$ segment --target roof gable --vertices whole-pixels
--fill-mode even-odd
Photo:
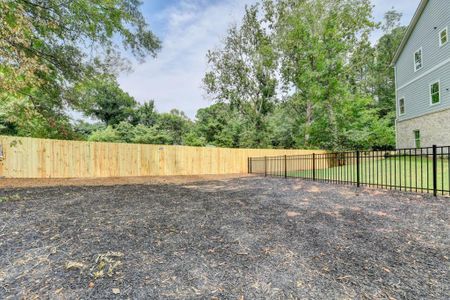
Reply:
[[[408,28],[396,53],[393,59],[392,64],[393,65],[395,65],[402,53],[418,22],[427,5],[429,2],[429,0],[421,0],[421,1]]]

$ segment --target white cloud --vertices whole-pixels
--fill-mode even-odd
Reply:
[[[186,112],[190,117],[194,117],[197,109],[208,106],[212,103],[204,99],[201,81],[206,70],[206,51],[220,45],[220,41],[223,39],[230,24],[238,22],[242,16],[245,5],[255,1],[251,0],[246,1],[232,0],[212,5],[206,5],[206,1],[189,1],[185,0],[163,12],[159,18],[165,18],[167,26],[166,32],[163,38],[163,48],[156,60],[149,59],[146,63],[136,66],[133,73],[121,76],[119,80],[121,87],[142,102],[153,98],[159,111],[167,111],[173,108],[178,108]]]
[[[124,89],[141,102],[154,98],[158,111],[168,111],[173,108],[177,108],[186,112],[189,117],[194,117],[197,109],[208,106],[212,103],[204,98],[204,92],[201,87],[201,81],[206,70],[206,51],[220,45],[220,41],[224,38],[230,24],[239,22],[243,14],[245,5],[256,2],[256,0],[227,0],[212,4],[205,0],[181,0],[174,6],[170,7],[154,18],[164,22],[165,26],[163,41],[163,48],[156,60],[150,59],[145,63],[136,66],[134,72],[120,77],[119,82]],[[407,24],[411,18],[420,0],[373,0],[375,7],[374,13],[377,21],[382,20],[383,14],[393,6],[398,10],[404,13],[403,23]]]

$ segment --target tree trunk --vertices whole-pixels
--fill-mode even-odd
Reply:
[[[309,147],[310,141],[310,135],[313,119],[313,105],[312,101],[308,100],[307,99],[306,108],[306,120],[304,136],[304,142],[305,146]]]

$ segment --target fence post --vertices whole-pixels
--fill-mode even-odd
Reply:
[[[265,155],[264,160],[264,176],[267,177],[267,158]]]
[[[315,156],[316,156],[314,152],[313,154],[312,164],[313,166],[313,181],[317,180],[316,179],[316,161]]]
[[[251,159],[251,157],[248,157],[248,174],[251,174],[252,173],[251,168],[251,162],[252,164]]]
[[[356,158],[357,170],[356,174],[357,180],[357,187],[360,187],[360,152],[358,149],[356,152]]]
[[[284,176],[285,174],[285,178],[287,178],[287,155],[285,155],[284,159],[285,165],[284,170],[285,172]]]
[[[433,159],[432,167],[433,169],[433,194],[436,198],[437,196],[437,146],[435,145],[433,145],[432,155]]]

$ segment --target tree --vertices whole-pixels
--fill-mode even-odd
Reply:
[[[383,27],[384,35],[380,38],[375,47],[375,56],[373,64],[372,78],[373,82],[373,92],[376,98],[379,111],[381,117],[388,117],[393,127],[394,124],[395,116],[395,75],[391,63],[405,33],[406,27],[399,25],[401,14],[393,10],[386,12]]]
[[[61,82],[82,78],[90,72],[89,64],[94,63],[100,67],[110,68],[121,54],[117,51],[122,43],[122,48],[129,49],[138,59],[142,59],[149,55],[156,55],[156,51],[160,48],[160,42],[150,30],[139,8],[142,2],[133,0],[113,0],[107,1],[93,0],[77,0],[73,1],[51,0],[46,1],[30,0],[15,0],[0,2],[0,37],[0,57],[2,57],[2,72],[7,81],[0,81],[0,90],[21,91],[20,86],[25,81],[29,81],[35,84],[55,79]]]
[[[168,144],[170,145],[174,143],[173,138],[169,133],[164,131],[159,130],[155,126],[151,127],[147,127],[143,125],[138,125],[134,128],[132,143],[149,144]]]
[[[120,136],[116,129],[115,129],[111,126],[109,126],[104,129],[97,130],[92,133],[89,137],[88,139],[89,141],[100,142],[124,142],[122,138]]]
[[[72,97],[77,99],[77,106],[86,116],[93,117],[103,122],[107,125],[116,125],[124,121],[130,122],[136,114],[135,110],[138,105],[134,98],[127,93],[123,91],[113,77],[107,76],[102,76],[79,83],[72,91]]]
[[[0,133],[22,136],[27,136],[39,138],[62,138],[73,139],[77,137],[75,133],[73,132],[69,117],[62,111],[56,111],[51,115],[42,114],[35,110],[27,98],[16,98],[12,99],[7,97],[3,97],[0,93],[0,123],[3,124],[3,129],[0,129]]]
[[[298,136],[299,128],[299,124],[297,124],[298,119],[296,115],[291,108],[291,102],[284,102],[277,106],[274,112],[269,119],[269,128],[271,145],[275,148],[281,148],[288,149],[296,147],[296,137]]]
[[[155,56],[160,47],[160,42],[149,29],[140,10],[141,1],[132,0],[76,0],[72,1],[54,0],[43,1],[37,0],[9,0],[0,2],[0,92],[1,106],[14,105],[13,102],[20,102],[28,116],[33,116],[42,121],[48,121],[47,127],[51,128],[66,115],[66,108],[72,106],[73,98],[67,97],[67,92],[77,83],[100,74],[116,74],[119,70],[127,69],[129,65],[121,53],[128,50],[137,60],[142,60],[148,55]],[[61,130],[57,135],[67,137],[66,128],[60,125],[54,129]]]
[[[146,102],[143,104],[138,106],[135,110],[133,117],[133,124],[138,124],[143,125],[149,127],[153,126],[157,123],[158,114],[155,109],[154,101],[153,100]]]
[[[89,136],[93,134],[93,132],[101,130],[106,129],[106,128],[105,124],[101,123],[89,123],[85,121],[81,120],[80,120],[75,123],[73,127],[74,131],[79,137],[80,139],[85,140],[89,138]]]
[[[303,1],[285,0],[275,2],[265,1],[266,15],[273,25],[281,60],[281,73],[285,90],[292,94],[289,98],[301,124],[301,135],[297,145],[301,147],[319,147],[327,149],[337,148],[339,132],[337,110],[344,98],[350,94],[348,82],[349,68],[348,60],[360,39],[367,39],[369,33],[375,25],[371,20],[372,7],[369,0],[307,0]]]
[[[175,109],[168,113],[163,113],[159,115],[156,127],[160,132],[164,132],[166,135],[170,136],[173,144],[180,145],[184,144],[184,139],[185,135],[189,132],[192,125],[192,123],[183,112]]]
[[[220,137],[232,118],[233,112],[229,104],[221,102],[212,105],[206,108],[199,109],[196,115],[196,120],[194,130],[197,136],[199,136],[203,138],[206,144],[219,146],[223,146],[222,142],[220,141]]]
[[[203,81],[207,92],[213,99],[219,102],[225,102],[238,109],[253,129],[253,134],[248,135],[248,145],[256,147],[263,147],[267,144],[266,137],[266,117],[273,109],[276,102],[276,90],[277,82],[275,74],[276,68],[276,55],[266,28],[258,17],[259,10],[258,5],[247,7],[241,26],[234,26],[229,29],[222,49],[208,52],[207,56],[210,69],[206,74]]]

